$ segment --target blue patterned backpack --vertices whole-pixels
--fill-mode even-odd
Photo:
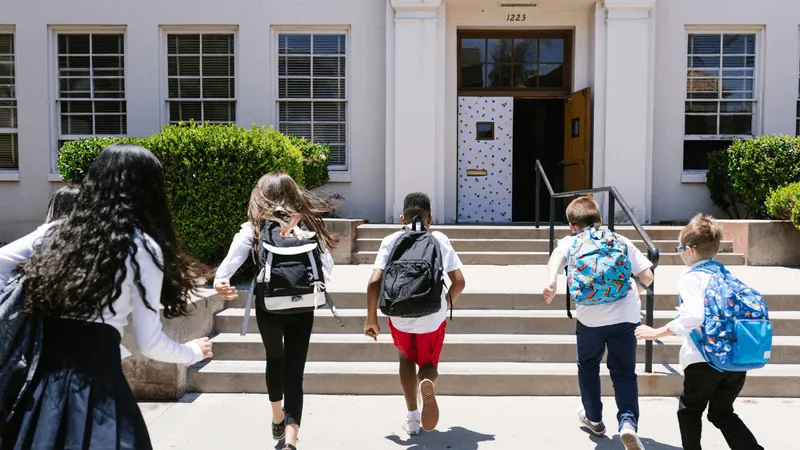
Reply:
[[[734,276],[721,264],[712,259],[692,269],[712,275],[705,292],[705,321],[703,326],[691,332],[691,338],[709,364],[720,371],[740,372],[761,368],[765,366],[771,356],[773,330],[768,314],[768,308],[762,295],[757,291],[747,286]]]
[[[624,298],[630,289],[631,265],[628,256],[627,245],[613,232],[609,230],[600,230],[595,226],[591,226],[573,235],[574,242],[568,251],[567,260],[567,277],[570,296],[574,302],[580,305],[596,305],[613,303]]]

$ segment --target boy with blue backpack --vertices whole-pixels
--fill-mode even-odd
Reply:
[[[607,348],[607,364],[614,387],[617,406],[620,438],[627,450],[643,450],[643,446],[637,434],[639,414],[636,357],[637,342],[634,331],[640,323],[641,302],[632,277],[636,276],[643,285],[650,285],[652,281],[651,263],[630,240],[609,230],[599,228],[602,222],[598,205],[590,196],[576,198],[567,208],[566,213],[573,234],[560,240],[548,263],[548,284],[542,292],[545,299],[549,304],[556,295],[558,273],[566,266],[569,293],[567,308],[570,309],[569,298],[575,303],[577,320],[576,331],[578,356],[577,363],[582,405],[578,412],[579,421],[598,437],[606,434],[606,428],[602,421],[600,364]]]
[[[718,254],[723,229],[710,216],[698,215],[682,230],[677,250],[688,268],[679,281],[679,316],[660,329],[642,326],[636,330],[637,339],[652,340],[675,334],[684,338],[680,354],[680,363],[684,373],[684,389],[680,398],[678,417],[683,447],[686,450],[701,450],[702,414],[708,405],[708,418],[722,433],[731,449],[763,450],[753,435],[734,411],[733,404],[744,386],[746,378],[746,371],[763,367],[769,359],[772,345],[772,328],[763,296],[740,281],[721,264],[712,259]]]

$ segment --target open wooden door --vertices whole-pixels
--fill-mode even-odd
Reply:
[[[566,100],[565,111],[565,137],[563,166],[564,186],[564,191],[571,191],[591,188],[591,88],[587,88],[570,95]]]

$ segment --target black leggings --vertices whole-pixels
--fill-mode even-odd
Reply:
[[[259,329],[266,352],[266,383],[270,401],[275,402],[283,400],[285,395],[284,407],[287,424],[295,424],[300,426],[303,406],[303,376],[314,319],[314,312],[298,314],[276,314],[268,312],[256,307],[256,316]]]

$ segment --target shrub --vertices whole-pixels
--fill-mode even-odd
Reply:
[[[766,202],[766,209],[769,214],[777,218],[785,220],[791,220],[795,227],[800,231],[800,181],[775,190],[770,195]]]
[[[765,205],[767,198],[773,190],[784,186],[800,179],[800,138],[780,136],[765,136],[754,139],[736,141],[722,154],[711,155],[709,161],[710,165],[707,184],[711,193],[711,198],[715,205],[726,211],[733,217],[732,211],[738,216],[737,203],[743,206],[747,218],[761,219],[769,217]]]
[[[329,178],[328,167],[328,163],[330,155],[330,148],[326,145],[316,144],[303,138],[292,136],[288,136],[293,145],[300,149],[303,160],[303,170],[306,188],[311,189],[322,186],[328,182]]]
[[[123,142],[147,147],[147,138],[100,138],[90,137],[66,142],[59,151],[58,166],[58,170],[64,181],[75,184],[80,183],[99,153],[106,147],[115,143]]]

